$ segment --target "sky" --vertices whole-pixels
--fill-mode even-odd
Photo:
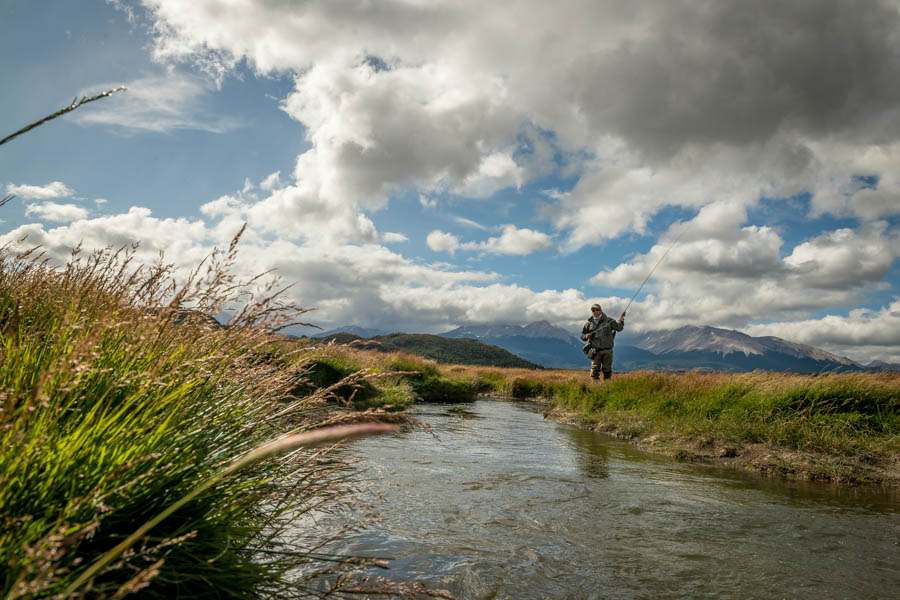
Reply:
[[[235,271],[247,276],[273,269],[298,305],[316,310],[303,316],[324,329],[351,324],[390,331],[440,333],[459,326],[544,320],[577,333],[595,301],[616,318],[655,269],[628,309],[625,333],[703,324],[809,344],[858,361],[900,361],[900,2],[824,0],[519,1],[415,0],[107,0],[0,0],[0,67],[4,84],[1,137],[82,97],[125,85],[127,90],[78,109],[0,147],[0,193],[17,197],[0,210],[0,243],[44,249],[53,260],[64,262],[73,247],[100,248],[140,242],[137,258],[152,263],[161,252],[184,273],[215,248],[225,248],[245,223]]]

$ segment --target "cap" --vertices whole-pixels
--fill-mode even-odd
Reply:
[[[591,310],[602,310],[602,307],[598,304],[594,304],[591,306]]]

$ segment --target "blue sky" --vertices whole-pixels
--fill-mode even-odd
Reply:
[[[673,248],[628,312],[630,331],[706,324],[806,343],[855,359],[900,362],[900,173],[900,72],[897,1],[872,2],[857,8],[836,0],[806,3],[566,1],[557,5],[525,0],[500,7],[477,2],[342,1],[297,3],[150,0],[5,2],[0,3],[0,63],[5,80],[3,136],[83,96],[125,84],[129,90],[82,108],[0,147],[0,192],[17,195],[1,214],[3,241],[42,245],[59,261],[78,243],[99,247],[141,241],[139,256],[152,261],[160,250],[186,270],[248,223],[237,269],[247,275],[270,268],[295,285],[289,293],[323,329],[348,324],[394,330],[440,332],[462,325],[499,322],[525,324],[542,318],[575,332],[595,300],[616,316],[663,253]]]

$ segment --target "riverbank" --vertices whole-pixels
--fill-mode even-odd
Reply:
[[[472,381],[494,393],[536,401],[545,406],[544,417],[609,434],[649,451],[665,454],[683,461],[696,461],[747,470],[769,477],[825,481],[841,485],[875,484],[900,488],[900,374],[831,374],[815,376],[771,373],[661,373],[649,371],[619,374],[606,383],[592,383],[584,372],[562,370],[541,372],[454,366],[443,368],[448,373]]]
[[[900,488],[900,374],[861,373],[810,375],[764,372],[742,373],[670,373],[647,371],[617,374],[608,382],[591,382],[585,371],[494,368],[440,364],[406,354],[369,352],[334,345],[320,350],[312,372],[329,375],[315,382],[325,387],[361,368],[381,378],[365,389],[346,387],[337,391],[358,409],[379,407],[402,412],[414,402],[470,402],[478,392],[535,401],[544,406],[544,417],[613,435],[645,450],[670,456],[682,461],[703,462],[754,472],[767,477],[829,482],[840,485],[873,484]]]

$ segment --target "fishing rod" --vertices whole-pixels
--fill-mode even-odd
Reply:
[[[659,265],[671,250],[678,242],[684,234],[691,226],[688,226],[678,235],[676,239],[655,264],[641,284],[628,303],[622,313],[626,313],[631,304]]]

